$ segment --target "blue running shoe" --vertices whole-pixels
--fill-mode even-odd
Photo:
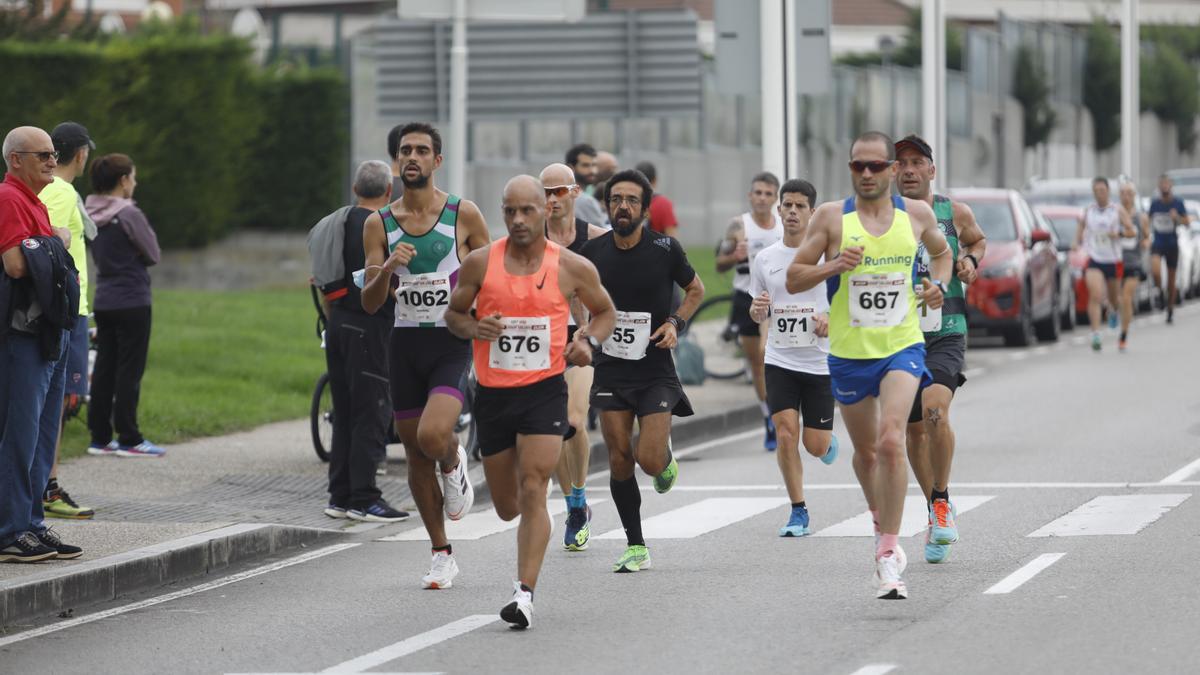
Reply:
[[[797,507],[792,509],[788,523],[779,530],[779,537],[800,537],[810,534],[809,525],[809,515],[805,507]]]
[[[926,532],[925,551],[925,558],[928,563],[937,564],[945,561],[948,555],[950,547],[946,545],[933,543],[930,539],[930,533],[932,529],[932,523]]]
[[[832,465],[838,456],[839,444],[838,440],[836,436],[832,436],[830,445],[825,455],[819,458],[825,465]]]
[[[582,508],[569,508],[564,537],[564,549],[574,552],[587,550],[590,537],[590,523],[592,512],[591,507],[586,505]]]
[[[115,454],[120,457],[147,457],[154,458],[163,456],[167,450],[154,444],[147,440],[143,440],[142,442],[136,445],[118,445]]]
[[[764,448],[768,451],[775,451],[777,447],[776,429],[770,417],[766,417],[765,420],[766,431],[764,441]]]
[[[1110,310],[1108,318],[1108,325],[1110,329],[1116,329],[1118,325],[1118,318],[1116,310]]]
[[[944,499],[935,499],[930,507],[930,520],[931,524],[930,539],[933,544],[948,545],[956,543],[959,537],[956,525],[956,512],[952,503]]]

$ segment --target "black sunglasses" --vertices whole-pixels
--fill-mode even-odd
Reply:
[[[56,151],[12,151],[16,154],[28,154],[35,155],[39,161],[45,163],[52,160],[57,161],[59,157],[59,153]]]
[[[850,169],[855,173],[862,173],[868,169],[873,173],[881,173],[891,166],[894,162],[881,160],[873,161],[865,161],[856,160],[848,162]]]

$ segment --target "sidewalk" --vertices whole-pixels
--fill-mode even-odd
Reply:
[[[240,559],[250,560],[254,552],[271,553],[281,549],[279,542],[299,544],[360,529],[362,524],[325,517],[327,464],[320,462],[312,448],[307,419],[272,424],[227,436],[205,438],[173,446],[159,459],[129,459],[85,456],[62,465],[59,479],[79,503],[97,509],[94,521],[47,520],[66,541],[82,546],[86,552],[80,560],[0,565],[0,626],[34,616],[47,616],[69,607],[67,597],[94,602],[98,599],[62,589],[72,575],[94,574],[97,568],[146,556],[163,558],[157,565],[163,568],[176,546],[219,547],[206,539],[218,537],[220,547],[246,548]],[[703,385],[685,387],[697,415],[677,422],[673,436],[676,447],[758,422],[760,413],[749,384],[710,380]],[[402,447],[389,447],[388,474],[377,479],[389,503],[417,515],[407,484]],[[169,574],[155,575],[143,588],[208,573],[214,568],[212,553],[185,561],[173,560]],[[45,597],[14,607],[12,599],[23,584],[51,581],[55,590],[37,591]],[[598,431],[591,433],[594,443],[592,470],[608,465]],[[483,487],[482,466],[474,464],[469,472],[475,485]],[[284,527],[269,530],[231,527],[236,524],[272,524]],[[477,504],[487,498],[484,488]]]

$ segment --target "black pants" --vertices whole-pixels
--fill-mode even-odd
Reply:
[[[376,465],[385,458],[387,431],[391,416],[387,361],[387,341],[393,319],[386,313],[374,316],[333,307],[326,329],[326,358],[334,409],[332,446],[329,470],[329,491],[332,503],[353,508],[369,506],[382,496],[375,482]]]
[[[91,384],[91,397],[88,408],[88,423],[93,445],[104,446],[112,440],[115,428],[118,443],[129,446],[140,444],[145,440],[138,427],[137,418],[141,382],[145,371],[151,331],[151,306],[94,312],[97,331],[97,352]]]

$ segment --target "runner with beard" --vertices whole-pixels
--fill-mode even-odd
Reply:
[[[466,515],[473,503],[473,490],[467,475],[467,456],[454,431],[464,400],[460,386],[470,358],[469,343],[448,332],[444,316],[459,275],[460,263],[470,252],[488,245],[490,238],[485,222],[476,204],[435,188],[432,175],[442,164],[440,132],[426,123],[408,123],[399,132],[398,161],[405,190],[401,198],[368,218],[364,228],[366,271],[362,300],[364,310],[374,314],[393,293],[396,318],[389,342],[388,366],[395,426],[407,454],[409,486],[433,546],[431,570],[421,579],[424,588],[448,589],[459,570],[444,528],[443,514],[455,521]],[[374,520],[369,512],[358,519]]]
[[[667,493],[677,481],[678,466],[670,447],[671,415],[685,417],[694,414],[678,378],[670,351],[677,344],[681,332],[703,298],[704,288],[678,241],[642,226],[653,194],[649,181],[640,171],[628,170],[616,173],[607,184],[608,210],[613,230],[587,242],[582,254],[593,262],[616,308],[616,326],[597,356],[590,404],[600,412],[600,425],[609,454],[611,493],[627,537],[628,548],[612,568],[614,572],[636,572],[650,567],[650,558],[642,533],[640,512],[641,496],[635,475],[637,465],[652,477],[656,492]],[[675,313],[670,312],[675,285],[685,289],[685,297]],[[636,449],[631,441],[635,418],[640,428]],[[591,337],[594,350],[600,345]]]

